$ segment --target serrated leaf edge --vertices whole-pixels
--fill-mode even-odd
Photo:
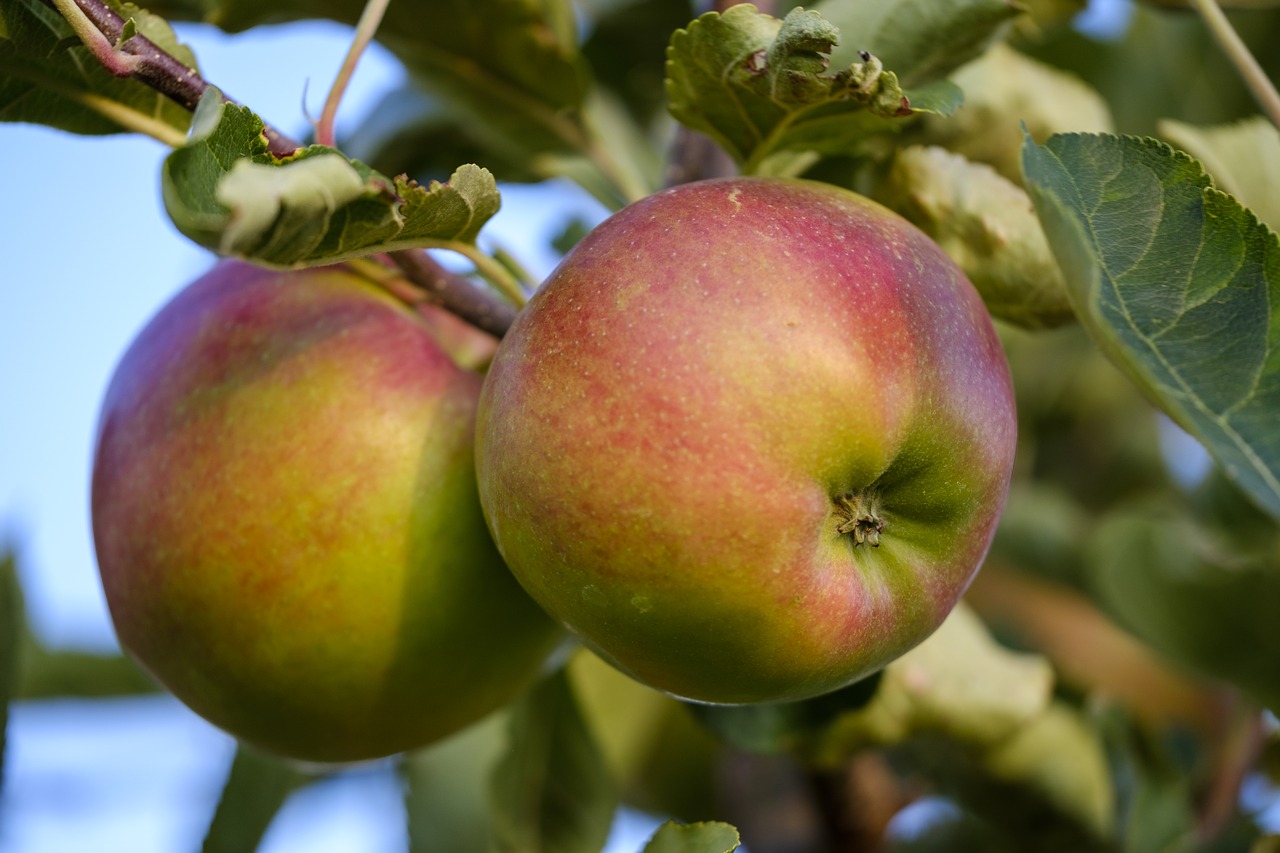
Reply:
[[[1054,137],[1072,139],[1111,137],[1152,148],[1182,164],[1195,166],[1195,174],[1189,176],[1205,197],[1214,196],[1244,212],[1247,223],[1261,229],[1269,238],[1272,251],[1280,252],[1280,236],[1235,197],[1216,188],[1212,178],[1199,160],[1158,138],[1124,134],[1065,133]],[[1280,481],[1252,448],[1228,422],[1204,405],[1201,399],[1188,385],[1183,376],[1166,361],[1149,337],[1131,324],[1129,328],[1155,359],[1177,383],[1181,398],[1220,429],[1269,489],[1276,500],[1280,500]],[[1080,315],[1096,316],[1094,309],[1098,294],[1104,285],[1103,277],[1115,281],[1101,264],[1091,264],[1093,271],[1089,287],[1089,297],[1082,306],[1073,288],[1068,288],[1069,297]],[[1051,204],[1061,215],[1065,213],[1074,230],[1084,231],[1078,216],[1052,194],[1047,194],[1032,181],[1027,181],[1028,192],[1039,201]],[[1122,367],[1138,376],[1143,390],[1161,386],[1139,360],[1122,359]],[[1024,164],[1029,145],[1033,145],[1046,156],[1051,156],[1065,174],[1071,175],[1070,169],[1047,145],[1036,144],[1024,127]],[[1161,405],[1161,409],[1194,436],[1198,431],[1180,411]],[[1104,323],[1085,324],[1103,331],[1108,349],[1117,350],[1121,347]],[[1081,240],[1098,244],[1092,236],[1080,233]],[[1123,314],[1128,322],[1130,312],[1126,309]],[[1258,386],[1256,376],[1252,387]]]
[[[736,160],[746,174],[754,173],[763,161],[787,147],[779,144],[790,129],[804,122],[808,114],[838,104],[860,106],[881,118],[901,118],[921,113],[937,113],[933,108],[918,109],[912,106],[909,94],[902,89],[894,72],[884,68],[876,56],[863,52],[862,62],[834,72],[813,74],[813,79],[826,85],[826,97],[818,101],[793,107],[775,96],[778,85],[776,79],[769,98],[786,113],[774,127],[764,133],[750,120],[728,81],[733,71],[753,63],[752,72],[767,73],[769,59],[775,55],[775,47],[788,22],[806,15],[829,24],[817,10],[795,7],[783,20],[762,12],[752,3],[740,3],[722,12],[712,11],[702,14],[687,26],[674,32],[667,48],[664,85],[670,113],[677,121],[712,138]],[[712,20],[743,17],[757,14],[778,24],[771,42],[758,48],[734,55],[721,69],[719,76],[724,88],[758,141],[750,153],[742,151],[697,109],[697,97],[688,97],[678,82],[678,56]],[[826,62],[831,55],[829,50],[817,50]],[[830,25],[835,34],[838,43],[840,32]]]

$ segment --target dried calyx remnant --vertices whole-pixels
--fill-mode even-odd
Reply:
[[[852,535],[854,547],[864,544],[878,547],[880,543],[880,536],[885,526],[884,520],[880,517],[877,497],[872,491],[862,493],[845,493],[835,498],[835,511],[840,520],[836,529],[838,533]]]

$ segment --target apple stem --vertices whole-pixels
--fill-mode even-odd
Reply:
[[[841,535],[852,534],[854,547],[865,544],[875,547],[880,546],[880,536],[886,525],[880,515],[878,497],[873,493],[864,492],[860,493],[846,493],[837,497],[835,501],[837,515],[842,519],[836,530]]]

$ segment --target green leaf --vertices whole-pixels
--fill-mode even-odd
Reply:
[[[1239,553],[1201,528],[1189,514],[1160,508],[1109,514],[1089,542],[1086,559],[1096,597],[1122,625],[1172,659],[1212,677],[1230,680],[1273,710],[1280,710],[1280,635],[1275,630],[1275,614],[1280,611],[1280,576],[1274,561],[1279,536],[1255,553]]]
[[[2,768],[4,722],[8,703],[13,700],[34,700],[72,696],[90,698],[156,692],[157,686],[132,661],[120,655],[46,649],[26,625],[20,585],[16,573],[16,560],[10,552],[0,552],[0,768]]]
[[[1035,478],[1013,483],[987,559],[987,565],[994,563],[1010,566],[1046,579],[1073,586],[1079,586],[1082,573],[1082,553],[1090,518],[1085,509],[1059,484],[1048,478]]]
[[[578,52],[572,5],[566,0],[445,0],[433,4],[428,15],[415,4],[391,4],[379,38],[401,59],[424,89],[447,100],[472,132],[501,158],[522,161],[548,152],[585,150],[590,145],[580,112],[589,87],[589,74]]]
[[[915,86],[941,79],[965,63],[979,56],[1006,31],[1008,22],[1022,12],[1021,6],[1008,0],[853,0],[825,0],[814,7],[845,34],[845,43],[832,53],[832,61],[838,63],[852,62],[861,49],[879,56],[887,68],[893,68],[904,86]]]
[[[1100,734],[1085,716],[1065,702],[1054,701],[1041,713],[982,756],[983,766],[996,777],[1026,786],[1036,791],[1061,812],[1074,818],[1100,838],[1108,836],[1112,830],[1115,814],[1115,796],[1104,745]]]
[[[29,634],[24,637],[23,662],[16,695],[24,699],[39,699],[65,697],[96,698],[153,693],[159,690],[158,685],[130,659],[122,655],[102,654],[65,650],[48,650]]]
[[[867,138],[895,127],[897,119],[923,112],[949,113],[959,106],[960,90],[943,80],[917,91],[903,92],[893,71],[885,70],[878,58],[870,56],[829,75],[827,55],[840,39],[839,30],[815,12],[795,8],[783,21],[761,13],[749,4],[740,4],[722,13],[708,12],[672,36],[668,51],[666,91],[669,111],[680,122],[717,140],[747,173],[759,173],[766,158],[785,151],[825,154],[852,154]]]
[[[202,847],[203,853],[238,853],[255,850],[272,821],[290,793],[309,779],[307,775],[283,761],[240,745],[236,752]]]
[[[1280,6],[1280,0],[1215,0],[1223,9],[1262,9]],[[1188,9],[1194,7],[1194,0],[1142,0],[1148,5],[1159,7]]]
[[[405,798],[410,853],[457,853],[461,851],[483,851],[489,849],[493,819],[489,810],[489,784],[494,766],[506,744],[509,714],[500,710],[438,744],[405,756],[400,763],[400,773],[405,782]]]
[[[977,288],[992,316],[1029,329],[1060,326],[1074,319],[1065,284],[1026,192],[984,164],[978,164],[938,147],[909,146],[899,151],[879,191],[882,200],[922,229],[954,259]]]
[[[535,181],[541,178],[529,164],[516,159],[504,159],[483,144],[472,128],[437,98],[431,97],[419,87],[407,82],[386,92],[369,111],[366,119],[338,141],[338,146],[345,154],[387,174],[406,173],[422,181],[447,179],[458,163],[482,162],[506,183]]]
[[[570,0],[434,0],[430,3],[391,2],[378,29],[377,38],[403,62],[421,89],[446,102],[448,115],[495,155],[492,159],[527,163],[550,152],[580,151],[590,146],[580,111],[591,81],[578,49],[574,9]],[[354,25],[366,4],[363,0],[156,0],[154,9],[214,24],[229,31],[240,31],[269,22],[323,18]]]
[[[1207,127],[1199,127],[1172,120],[1162,120],[1158,127],[1162,136],[1200,160],[1218,188],[1233,195],[1274,231],[1280,231],[1280,129],[1261,115],[1230,124]]]
[[[498,850],[508,853],[597,853],[606,841],[618,801],[616,785],[582,716],[565,671],[561,670],[540,682],[514,705],[509,724],[509,747],[495,768],[491,786],[493,821]]]
[[[102,67],[78,39],[67,22],[54,10],[39,0],[0,0],[0,121],[37,123],[80,134],[144,133],[171,145],[181,144],[191,120],[189,111],[137,80],[116,77]],[[196,67],[190,50],[180,44],[165,21],[132,6],[125,7],[111,3],[112,7],[133,20],[137,31],[156,42],[189,67]]]
[[[1076,314],[1103,351],[1172,419],[1201,441],[1232,478],[1273,516],[1280,517],[1280,290],[1280,239],[1230,196],[1214,188],[1198,163],[1155,140],[1110,135],[1072,135],[1055,136],[1043,147],[1028,139],[1023,152],[1027,185],[1052,248],[1064,273]]]
[[[14,695],[17,679],[23,620],[23,610],[14,557],[10,552],[0,553],[0,790],[3,790],[5,745],[9,704]]]
[[[598,82],[616,92],[639,123],[649,124],[663,105],[664,52],[671,33],[687,23],[694,14],[693,4],[688,0],[626,0],[626,2],[604,4],[592,22],[582,49]]]
[[[1021,53],[1004,43],[993,45],[983,56],[957,70],[950,79],[965,92],[964,108],[951,117],[924,116],[920,124],[918,138],[924,143],[940,145],[973,161],[990,165],[1006,178],[1020,185],[1023,180],[1022,169],[1023,125],[1035,139],[1045,139],[1057,132],[1112,132],[1113,123],[1107,103],[1098,92],[1077,77]]]
[[[1119,833],[1124,853],[1179,853],[1193,849],[1193,839],[1196,832],[1196,809],[1193,803],[1191,774],[1171,759],[1167,745],[1156,740],[1154,735],[1126,718],[1122,709],[1114,708],[1103,717],[1103,730],[1114,767],[1113,775],[1124,788],[1120,793],[1126,803]]]
[[[681,824],[674,821],[667,821],[657,830],[643,849],[642,853],[731,853],[740,847],[741,841],[737,830],[731,825],[720,822],[704,822],[689,824]]]
[[[428,8],[420,3],[390,3],[378,29],[378,40],[396,53],[414,72],[446,75],[478,97],[487,94],[500,101],[493,108],[523,104],[528,109],[562,109],[579,105],[589,82],[578,54],[574,9],[570,0],[433,0]],[[363,0],[156,0],[148,6],[176,18],[208,22],[229,32],[239,32],[264,24],[295,20],[328,19],[354,26],[365,7]]]
[[[581,712],[627,804],[647,812],[690,819],[715,812],[714,774],[723,744],[693,718],[685,703],[633,680],[586,649],[578,649],[565,667]]]
[[[311,146],[281,160],[268,151],[261,120],[246,108],[223,103],[211,89],[200,102],[190,142],[167,157],[162,175],[165,205],[177,228],[194,241],[223,255],[245,258],[266,265],[286,267],[324,264],[395,249],[472,244],[482,226],[498,209],[500,200],[494,179],[488,171],[475,166],[460,166],[447,184],[420,185],[405,178],[390,179],[328,147]]]
[[[822,762],[834,764],[867,744],[896,744],[921,733],[940,733],[956,741],[985,749],[1001,742],[1047,709],[1054,677],[1048,661],[1039,655],[1015,653],[995,643],[980,620],[963,601],[931,637],[886,667],[879,686],[869,705],[837,720],[816,752]]]

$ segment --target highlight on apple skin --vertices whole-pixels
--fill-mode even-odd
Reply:
[[[225,261],[177,295],[141,332],[119,364],[102,408],[92,482],[93,530],[105,595],[122,646],[191,709],[250,744],[297,760],[343,762],[381,756],[424,745],[461,728],[511,699],[531,681],[564,634],[515,583],[490,541],[478,504],[473,463],[474,414],[482,379],[452,362],[415,312],[344,268],[275,272]]]
[[[928,637],[951,610],[983,561],[1003,507],[1014,456],[1016,420],[1008,365],[985,307],[969,282],[937,246],[904,219],[861,197],[830,185],[789,179],[731,178],[678,186],[623,209],[590,233],[550,276],[501,343],[486,378],[479,409],[476,456],[481,503],[500,552],[531,596],[600,655],[641,682],[686,699],[716,704],[795,700],[826,693],[865,677]]]

